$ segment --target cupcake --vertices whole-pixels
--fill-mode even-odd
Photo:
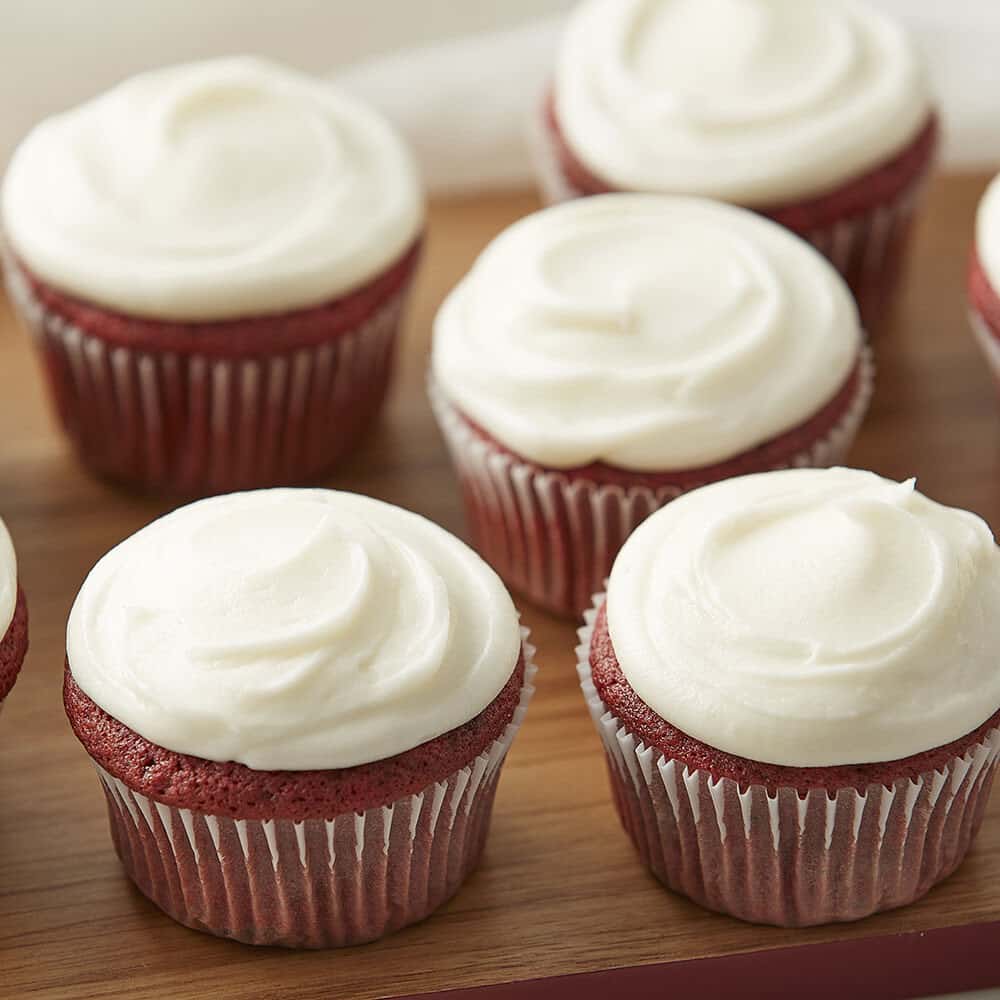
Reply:
[[[28,618],[25,597],[18,584],[17,562],[14,547],[4,522],[0,519],[0,709],[16,681],[28,649]]]
[[[745,210],[707,201],[652,195],[613,194],[560,204],[520,221],[499,236],[446,300],[435,322],[430,396],[457,469],[474,543],[509,585],[537,604],[561,615],[580,616],[604,581],[621,544],[647,515],[685,491],[715,480],[774,468],[831,465],[843,460],[870,400],[873,372],[854,303],[837,272],[807,244],[780,227]]]
[[[456,892],[481,855],[503,761],[525,712],[535,668],[512,602],[497,576],[461,541],[415,514],[363,496],[330,491],[277,489],[215,497],[182,508],[142,529],[103,557],[84,582],[69,619],[64,699],[71,726],[96,766],[107,800],[112,839],[126,872],[144,894],[174,919],[192,928],[254,944],[320,948],[366,942],[424,918]]]
[[[2,218],[8,245],[6,276],[11,298],[37,342],[60,420],[86,466],[99,475],[137,489],[191,495],[318,480],[356,442],[380,409],[391,368],[393,344],[418,252],[424,210],[414,164],[402,141],[377,114],[323,82],[256,59],[233,58],[155,70],[126,81],[102,96],[41,123],[16,150],[2,186]]]
[[[1000,386],[1000,175],[990,185],[980,203],[977,214],[975,241],[969,266],[968,291],[970,314],[973,330],[992,373]]]
[[[655,514],[626,543],[580,637],[579,670],[585,696],[605,749],[616,808],[642,860],[665,885],[708,908],[756,922],[792,926],[851,920],[910,903],[959,866],[983,819],[1000,749],[1000,555],[987,524],[971,513],[941,506],[918,493],[913,482],[895,483],[856,469],[795,470],[741,477],[694,491]]]
[[[588,0],[573,14],[535,131],[537,159],[544,195],[555,200],[621,189],[713,197],[755,209],[809,240],[836,265],[856,295],[869,328],[879,321],[899,276],[911,220],[934,157],[938,129],[921,62],[901,27],[870,6],[849,0]]]

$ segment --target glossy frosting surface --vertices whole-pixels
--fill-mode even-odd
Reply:
[[[825,259],[797,237],[748,211],[702,200],[652,195],[613,194],[572,201],[529,216],[502,233],[484,252],[443,305],[435,324],[432,368],[440,388],[459,409],[515,453],[548,467],[569,468],[599,461],[624,469],[656,471],[695,468],[732,457],[806,421],[835,395],[857,362],[861,332],[856,307],[842,279]]]
[[[412,157],[390,126],[373,111],[324,82],[255,58],[226,58],[159,69],[133,77],[91,101],[40,123],[17,148],[3,183],[2,205],[4,229],[15,251],[36,275],[68,293],[129,314],[171,320],[211,320],[280,312],[324,303],[365,283],[400,256],[414,240],[422,224],[422,198]]]
[[[871,6],[852,0],[588,0],[574,14],[561,47],[555,78],[556,111],[560,127],[574,152],[591,171],[616,187],[702,195],[765,207],[825,192],[889,158],[916,135],[931,110],[922,64],[904,30]]]
[[[89,574],[71,611],[67,655],[76,684],[101,708],[145,738],[171,750],[217,761],[235,761],[259,770],[341,768],[385,759],[436,737],[472,719],[498,695],[514,671],[520,651],[519,621],[513,603],[496,574],[467,546],[435,524],[408,511],[359,495],[334,491],[274,489],[217,497],[186,506],[140,530],[106,555]]]
[[[988,526],[974,514],[937,504],[916,491],[913,480],[897,484],[865,471],[799,469],[731,479],[684,495],[648,518],[627,541],[612,570],[607,597],[609,634],[624,675],[639,696],[662,717],[704,743],[752,760],[789,766],[825,766],[891,761],[944,745],[973,731],[1000,708],[1000,555]]]

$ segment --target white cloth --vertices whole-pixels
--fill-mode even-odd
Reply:
[[[480,35],[382,56],[336,74],[339,82],[383,111],[406,134],[415,148],[429,187],[436,192],[465,192],[530,183],[531,171],[525,141],[526,122],[550,75],[564,18],[552,17],[488,35]],[[1000,89],[1000,61],[995,54],[1000,35],[1000,6],[976,0],[956,0],[946,5],[933,0],[874,0],[880,6],[907,23],[929,61],[934,92],[944,115],[944,163],[953,168],[991,168],[1000,164],[1000,124],[996,120],[995,101]]]
[[[0,44],[0,94],[4,94],[4,114],[0,122],[0,163],[5,163],[19,138],[41,117],[77,104],[128,75],[157,65],[236,52],[258,53],[315,72],[334,72],[342,82],[393,118],[415,146],[431,188],[439,193],[524,185],[531,177],[523,137],[525,120],[550,73],[562,14],[572,4],[567,0],[466,0],[367,0],[361,8],[351,0],[284,0],[177,0],[169,4],[145,4],[140,18],[132,0],[36,0],[5,9]],[[950,167],[1000,166],[1000,127],[996,122],[995,99],[1000,90],[1000,62],[995,55],[1000,32],[1000,4],[978,0],[872,0],[909,24],[927,55],[946,118],[945,160]]]

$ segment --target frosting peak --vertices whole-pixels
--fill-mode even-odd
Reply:
[[[757,205],[820,193],[887,158],[914,136],[929,114],[929,100],[920,63],[903,30],[874,9],[850,0],[590,0],[575,12],[564,40],[557,68],[555,96],[560,127],[578,156],[599,176],[622,188],[707,195]]]
[[[434,327],[433,371],[443,391],[461,410],[516,453],[547,466],[565,468],[601,461],[626,469],[659,471],[698,467],[728,458],[774,437],[809,418],[836,394],[857,362],[861,334],[855,305],[840,277],[811,247],[777,226],[745,210],[700,200],[651,195],[614,194],[573,201],[522,219],[494,240],[443,306]]]
[[[996,669],[996,651],[1000,646],[1000,555],[987,525],[974,514],[937,505],[916,491],[914,481],[895,483],[856,469],[780,471],[726,481],[681,497],[647,520],[627,542],[615,564],[608,586],[608,628],[625,676],[649,706],[690,735],[724,751],[768,763],[797,766],[825,766],[894,760],[943,745],[972,731],[1000,707],[1000,675]]]
[[[71,613],[67,652],[75,681],[101,708],[145,737],[171,750],[267,770],[340,768],[394,756],[469,721],[496,697],[514,670],[521,640],[516,612],[498,577],[469,549],[442,529],[412,513],[362,496],[319,490],[268,490],[215,498],[190,505],[146,527],[106,555],[89,575]]]
[[[209,320],[302,308],[327,301],[364,283],[402,254],[417,235],[423,212],[414,165],[401,140],[378,115],[326,83],[257,59],[243,57],[182,65],[141,74],[71,111],[41,122],[17,149],[4,182],[2,206],[5,229],[14,249],[34,273],[69,292],[127,313],[164,319]]]
[[[11,626],[16,609],[18,584],[17,579],[17,561],[12,541],[5,524],[0,519],[0,640]]]

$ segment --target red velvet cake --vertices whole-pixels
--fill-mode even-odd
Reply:
[[[231,494],[188,505],[148,526],[107,554],[90,573],[74,605],[68,628],[63,700],[71,727],[96,766],[106,796],[112,839],[126,873],[151,901],[186,926],[253,944],[308,948],[361,944],[425,918],[454,894],[481,858],[503,761],[525,714],[535,668],[516,610],[497,575],[469,548],[429,520],[371,498],[333,491],[280,489]]]
[[[800,235],[831,260],[845,279],[857,299],[867,331],[877,331],[893,299],[906,261],[915,204],[931,171],[939,142],[938,117],[933,114],[911,144],[862,176],[848,180],[835,190],[809,199],[777,205],[747,206]],[[607,193],[618,190],[594,176],[574,156],[561,133],[550,96],[543,108],[544,137],[552,146],[548,155],[561,173],[561,184],[549,183],[546,193],[549,201]]]
[[[577,619],[606,579],[618,550],[638,523],[662,505],[685,492],[721,479],[772,469],[840,464],[846,457],[872,394],[873,366],[866,352],[840,391],[816,415],[799,426],[732,459],[711,466],[653,474],[624,470],[600,462],[569,469],[545,469],[515,454],[442,397],[434,387],[431,391],[432,403],[455,462],[470,530],[475,546],[511,587],[548,612]],[[522,485],[532,483],[530,494]]]
[[[814,13],[779,9],[765,3],[701,6],[668,0],[591,0],[576,12],[565,34],[553,85],[542,106],[535,138],[538,171],[545,198],[557,200],[623,190],[717,197],[758,211],[810,241],[836,265],[857,297],[867,329],[874,331],[890,303],[903,265],[916,202],[933,163],[939,130],[915,48],[901,29],[878,12],[837,3],[823,5]],[[834,36],[853,38],[855,56],[826,75]],[[719,18],[745,17],[742,30],[718,31]]]
[[[13,619],[0,641],[0,705],[7,696],[14,685],[22,666],[28,647],[28,617],[27,604],[22,590],[18,589]]]
[[[40,123],[17,147],[3,182],[2,207],[10,297],[36,340],[59,418],[84,464],[98,475],[138,490],[191,496],[319,480],[353,447],[378,413],[390,378],[395,339],[419,252],[425,210],[416,167],[400,136],[374,111],[324,81],[252,57],[233,57],[152,70],[122,82],[98,97]]]
[[[987,527],[976,517],[931,503],[908,484],[891,484],[869,473],[840,469],[779,472],[736,479],[689,494],[648,520],[625,547],[581,634],[577,668],[590,712],[604,744],[616,809],[642,860],[665,885],[703,905],[750,921],[795,926],[856,919],[918,899],[961,864],[983,820],[1000,752],[1000,687],[995,678],[996,584],[1000,555]],[[848,518],[865,527],[832,544],[818,532],[846,526]],[[938,557],[948,562],[929,592],[922,577]],[[920,546],[929,534],[941,554],[925,564]],[[818,552],[831,559],[822,580],[813,579]],[[960,632],[961,644],[948,635],[945,622]],[[897,558],[903,547],[912,552],[909,565]]]
[[[343,813],[361,813],[419,793],[445,779],[488,750],[494,742],[501,739],[519,704],[526,674],[523,652],[513,673],[498,697],[469,722],[411,750],[378,762],[340,769],[311,771],[258,771],[234,762],[221,763],[181,754],[151,743],[103,711],[77,686],[67,663],[63,688],[64,705],[72,730],[96,764],[134,791],[166,806],[238,819],[302,821],[331,819]],[[0,679],[2,674],[6,643],[0,649]]]
[[[8,260],[7,283],[11,297],[33,333],[60,420],[86,466],[102,477],[138,490],[192,496],[283,484],[318,482],[359,440],[380,410],[390,378],[396,335],[420,250],[418,243],[383,274],[356,291],[324,305],[278,315],[202,323],[162,322],[119,314],[65,294],[37,279],[20,261]]]
[[[900,779],[916,781],[933,771],[942,771],[954,758],[962,756],[1000,727],[1000,709],[977,729],[956,741],[895,761],[827,767],[791,767],[764,763],[726,753],[689,736],[651,710],[634,691],[623,674],[608,632],[606,607],[601,605],[594,620],[589,656],[590,672],[595,691],[608,710],[645,745],[676,761],[690,771],[706,771],[715,783],[725,778],[735,782],[743,789],[762,785],[772,799],[782,787],[794,789],[802,799],[812,790],[822,790],[833,800],[841,789],[854,789],[861,795],[872,785],[891,787]]]
[[[455,465],[474,544],[509,585],[549,612],[577,618],[600,590],[621,544],[647,515],[686,491],[731,476],[797,466],[827,466],[843,462],[870,402],[874,376],[870,350],[862,345],[857,310],[841,278],[825,260],[785,230],[747,211],[703,200],[650,195],[608,194],[555,206],[523,219],[496,238],[442,306],[435,323],[430,398]]]

